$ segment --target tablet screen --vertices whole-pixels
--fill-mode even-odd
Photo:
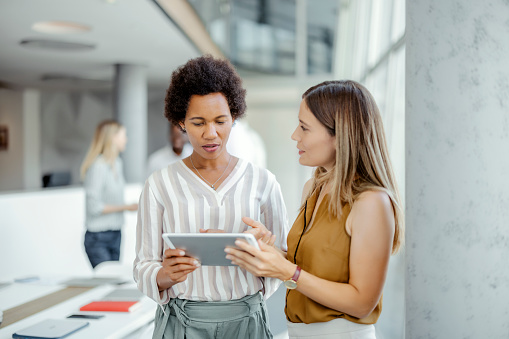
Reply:
[[[170,233],[164,233],[163,238],[170,248],[179,248],[185,251],[187,256],[193,257],[200,261],[201,265],[206,266],[235,266],[231,261],[225,258],[226,254],[224,251],[225,247],[235,247],[235,240],[240,239],[246,241],[251,245],[259,249],[258,243],[252,234],[246,233],[180,233],[176,234]]]

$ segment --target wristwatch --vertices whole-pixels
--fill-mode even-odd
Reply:
[[[289,280],[285,280],[284,283],[285,287],[288,289],[295,289],[297,286],[297,281],[300,275],[301,269],[298,265],[294,274]]]

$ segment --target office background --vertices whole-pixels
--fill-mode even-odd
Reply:
[[[55,244],[54,250],[41,254],[39,266],[26,267],[27,255],[5,262],[3,280],[26,274],[59,274],[59,267],[77,273],[87,269],[84,257],[80,265],[58,258],[58,249],[79,257],[83,253],[76,243],[83,231],[82,198],[77,171],[97,123],[107,117],[117,117],[127,125],[132,149],[125,156],[133,171],[126,175],[131,184],[128,196],[134,198],[143,179],[139,173],[147,154],[166,144],[166,127],[162,113],[162,101],[171,71],[188,59],[204,53],[229,57],[237,66],[248,91],[247,123],[261,135],[267,148],[267,167],[275,174],[282,188],[291,221],[295,217],[303,184],[310,175],[310,170],[299,166],[294,142],[289,137],[297,122],[296,118],[301,92],[322,80],[348,78],[360,81],[373,93],[382,113],[392,159],[406,207],[407,245],[403,252],[392,258],[384,295],[384,309],[376,330],[380,338],[509,338],[506,317],[509,309],[503,301],[509,292],[508,243],[507,187],[509,130],[508,108],[509,92],[507,57],[509,50],[509,4],[504,0],[475,1],[433,0],[284,0],[150,1],[116,0],[76,1],[72,10],[64,0],[38,1],[0,1],[0,125],[8,130],[7,150],[0,150],[0,252],[5,259],[14,251],[41,248],[39,238]],[[33,30],[33,23],[47,20],[78,21],[92,29],[61,36]],[[69,172],[71,187],[40,190],[43,174]],[[37,39],[80,43],[82,49],[38,49]],[[60,260],[60,266],[44,265],[51,257]],[[132,230],[134,221],[127,218],[126,231]],[[281,332],[285,324],[274,324]],[[135,92],[126,96],[125,87]],[[124,250],[126,263],[131,256]]]

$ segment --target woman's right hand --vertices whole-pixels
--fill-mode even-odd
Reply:
[[[186,256],[184,251],[180,249],[168,249],[164,251],[162,266],[157,275],[157,283],[160,291],[167,289],[178,283],[185,281],[187,279],[187,275],[202,265],[194,258]]]
[[[247,217],[243,217],[242,220],[245,224],[252,228],[243,233],[249,233],[253,234],[256,240],[260,240],[269,245],[273,246],[277,237],[271,233],[261,222],[253,220],[252,218]]]

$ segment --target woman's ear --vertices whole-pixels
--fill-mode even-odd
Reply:
[[[186,132],[185,126],[183,122],[179,122],[179,125],[181,129],[185,132]]]

